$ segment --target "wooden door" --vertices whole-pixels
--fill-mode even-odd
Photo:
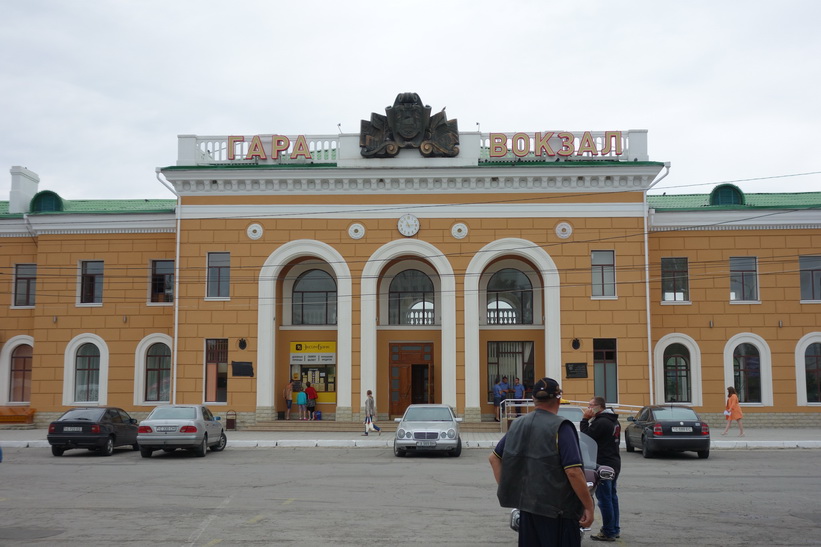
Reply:
[[[432,360],[433,354],[433,343],[413,343],[391,344],[390,351],[391,361],[389,369],[390,379],[390,412],[391,418],[401,416],[409,404],[428,403],[434,402],[434,369]]]

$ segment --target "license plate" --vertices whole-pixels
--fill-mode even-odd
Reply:
[[[178,427],[174,426],[157,426],[157,431],[160,432],[169,432],[176,431]]]
[[[671,428],[672,432],[677,433],[692,432],[694,428],[690,427],[673,427]]]
[[[417,447],[435,447],[436,445],[436,441],[417,441]]]
[[[65,432],[81,432],[83,427],[79,426],[67,426],[63,428],[64,433]]]

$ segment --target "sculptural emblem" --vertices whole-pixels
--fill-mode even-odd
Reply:
[[[431,107],[423,104],[417,93],[406,92],[398,94],[393,106],[386,107],[386,115],[372,113],[370,121],[362,120],[361,125],[360,138],[361,156],[368,158],[386,158],[395,157],[401,148],[418,148],[424,157],[453,157],[459,154],[459,137],[457,120],[447,120],[444,109],[431,117]]]

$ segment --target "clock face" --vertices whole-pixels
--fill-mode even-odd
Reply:
[[[420,225],[418,218],[411,214],[406,214],[399,218],[397,226],[400,233],[405,236],[413,236],[419,231]]]

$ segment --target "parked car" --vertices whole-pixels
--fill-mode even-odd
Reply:
[[[205,457],[208,447],[213,451],[221,451],[226,447],[227,439],[220,418],[214,416],[205,405],[163,405],[155,408],[139,425],[137,440],[142,457],[149,458],[156,449],[171,452],[177,449],[193,450],[198,457]]]
[[[656,452],[671,451],[675,452],[688,451],[695,451],[700,458],[708,458],[710,449],[710,432],[709,425],[701,420],[695,411],[688,407],[672,405],[656,405],[642,408],[636,417],[628,417],[624,434],[626,450],[631,453],[637,448],[641,449],[644,457],[649,458]]]
[[[558,415],[571,421],[575,426],[578,431],[580,428],[580,423],[583,417],[584,409],[576,406],[572,406],[561,404],[557,412]]]
[[[115,447],[127,445],[135,450],[139,448],[137,442],[137,420],[132,418],[126,411],[115,407],[79,407],[70,409],[49,425],[47,438],[54,456],[62,456],[66,450],[80,448],[95,450],[99,451],[102,456],[111,456]]]
[[[395,419],[398,424],[394,441],[394,452],[397,457],[404,457],[408,451],[445,451],[451,456],[456,457],[460,456],[462,449],[459,424],[463,418],[457,418],[449,405],[443,404],[412,404],[406,410],[402,418]]]

